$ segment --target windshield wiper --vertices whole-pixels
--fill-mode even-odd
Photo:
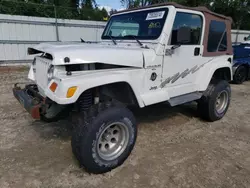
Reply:
[[[123,36],[124,38],[129,37],[134,38],[140,46],[143,46],[143,44],[137,39],[135,35],[127,35]]]
[[[117,43],[111,35],[107,35],[112,41],[114,44],[115,45],[117,45]]]

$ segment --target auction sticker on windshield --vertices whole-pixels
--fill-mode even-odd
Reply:
[[[147,18],[146,16],[146,20],[150,20],[161,19],[163,18],[165,11],[157,11],[159,12],[154,12],[148,13]]]

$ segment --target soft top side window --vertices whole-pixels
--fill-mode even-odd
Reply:
[[[209,31],[208,39],[207,50],[209,52],[226,51],[227,49],[227,33],[226,26],[225,22],[221,21],[217,21],[213,20],[210,22]]]
[[[179,29],[185,27],[191,30],[191,40],[187,42],[182,44],[183,45],[199,45],[201,42],[202,29],[203,21],[201,16],[196,14],[180,12],[177,12],[176,15],[175,20],[173,25],[171,41],[171,45],[176,45],[178,44],[177,35]]]

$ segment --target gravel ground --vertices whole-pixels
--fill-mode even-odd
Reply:
[[[11,187],[16,188],[29,187],[38,187],[42,188],[61,187],[85,188],[92,187],[113,188],[155,187],[159,188],[168,187],[209,187],[214,188],[218,187],[225,188],[234,187],[238,188],[245,187],[250,187],[250,106],[250,81],[240,85],[232,85],[232,97],[231,106],[226,116],[223,120],[213,123],[204,122],[197,116],[196,107],[191,104],[169,109],[166,105],[158,105],[146,108],[136,112],[136,116],[139,122],[139,131],[136,146],[129,158],[122,166],[104,175],[91,175],[80,169],[71,152],[70,140],[71,130],[68,121],[64,120],[57,123],[48,124],[32,120],[30,116],[12,96],[12,85],[16,82],[25,81],[27,71],[14,71],[10,72],[5,70],[0,73],[0,188]]]

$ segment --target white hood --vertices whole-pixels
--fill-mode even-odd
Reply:
[[[32,54],[45,53],[51,54],[53,58],[52,65],[78,64],[97,63],[102,63],[119,65],[135,67],[143,67],[144,61],[143,53],[143,49],[139,46],[130,46],[122,44],[115,45],[108,43],[94,43],[90,44],[86,43],[64,43],[42,43],[34,47],[28,49],[28,54]],[[63,59],[66,57],[70,58],[70,63],[65,63]],[[146,50],[153,51],[151,48]]]

